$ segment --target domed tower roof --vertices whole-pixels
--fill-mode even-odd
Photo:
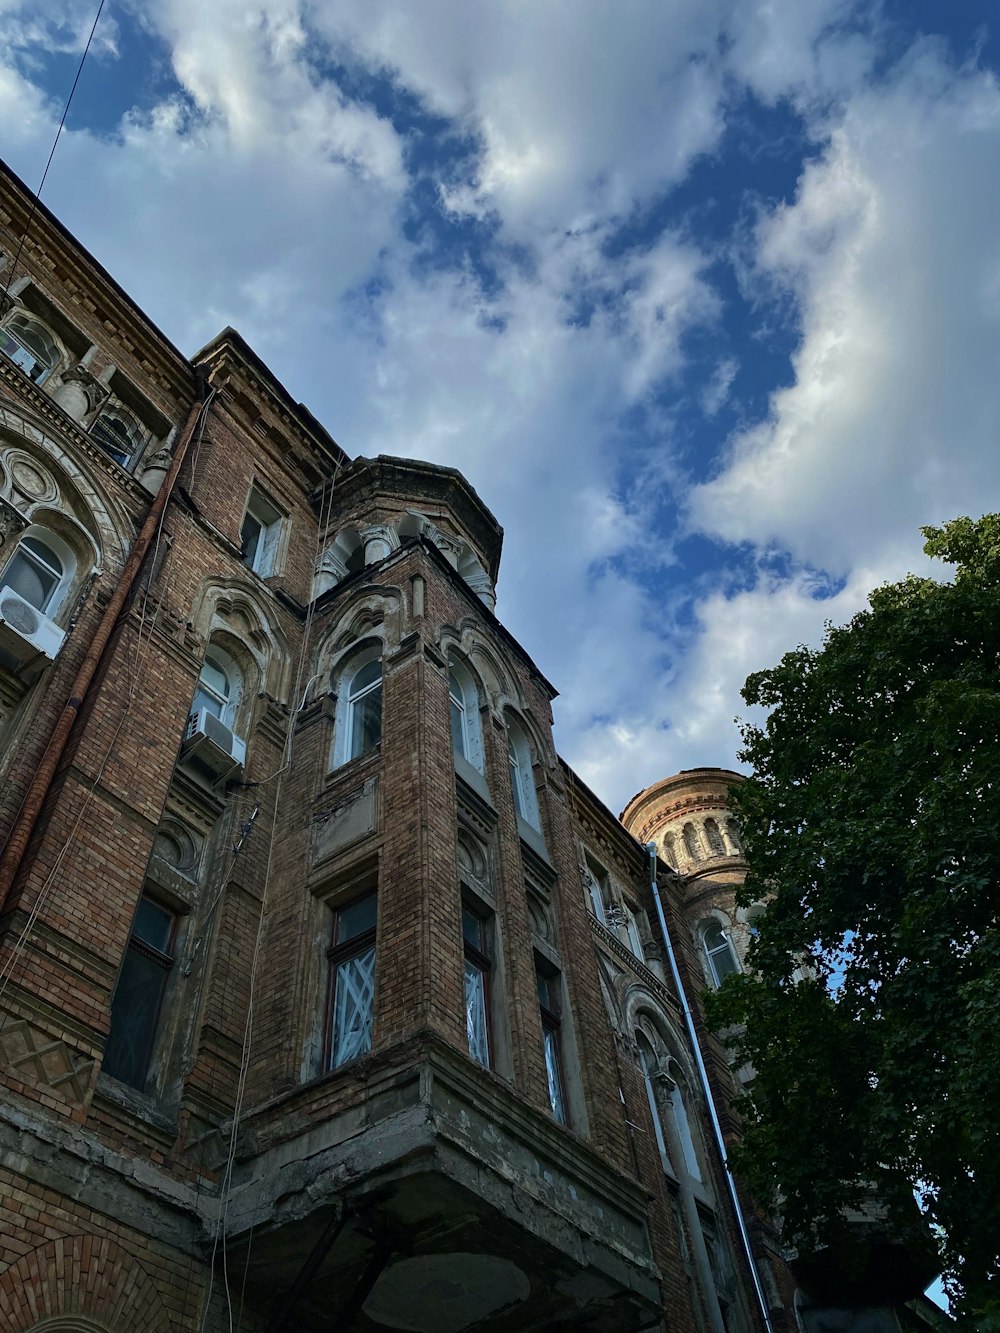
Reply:
[[[742,775],[734,771],[718,768],[699,768],[685,771],[657,782],[636,794],[627,804],[620,817],[626,829],[641,842],[655,844],[661,857],[681,873],[691,875],[728,870],[746,871],[739,831],[729,809],[728,794],[732,785],[743,780]]]

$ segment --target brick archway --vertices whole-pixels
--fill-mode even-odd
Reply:
[[[61,1237],[23,1256],[0,1275],[0,1333],[24,1333],[28,1330],[49,1330],[53,1333],[169,1333],[171,1324],[159,1294],[148,1274],[135,1259],[108,1237],[89,1234]]]

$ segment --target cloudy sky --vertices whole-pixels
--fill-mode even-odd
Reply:
[[[647,782],[694,764],[735,765],[741,680],[860,607],[872,585],[925,566],[918,526],[1000,506],[997,428],[1000,404],[1000,12],[990,0],[489,0],[108,0],[42,197],[187,353],[232,323],[351,454],[402,453],[460,467],[507,530],[497,612],[557,687],[557,740],[564,755],[615,810]],[[26,182],[37,184],[97,3],[0,2],[0,150]]]

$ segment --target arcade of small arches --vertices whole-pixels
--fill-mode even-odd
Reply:
[[[695,864],[719,857],[742,857],[743,851],[738,828],[735,819],[721,814],[718,818],[712,815],[703,818],[687,819],[679,829],[675,827],[665,832],[661,840],[663,856],[675,870],[685,864]]]
[[[496,601],[493,583],[478,556],[467,542],[439,528],[431,519],[415,510],[409,510],[394,523],[368,525],[364,527],[348,526],[341,530],[322,555],[317,565],[314,592],[316,597],[369,566],[378,563],[407,541],[417,537],[424,537],[440,550],[449,564],[480,599],[492,610]]]

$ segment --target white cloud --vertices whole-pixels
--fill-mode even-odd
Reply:
[[[1000,250],[996,224],[1000,202],[1000,91],[989,73],[952,73],[934,49],[926,46],[909,61],[890,85],[853,96],[821,157],[805,170],[795,202],[762,219],[758,235],[757,278],[785,289],[800,310],[803,340],[794,358],[794,384],[774,394],[769,420],[734,439],[726,468],[693,496],[694,523],[728,540],[781,544],[804,561],[842,572],[899,544],[919,551],[918,526],[1000,503],[1000,467],[996,447],[1000,384],[996,372],[1000,343],[995,292]]]
[[[887,83],[871,83],[872,42],[842,34],[849,0],[680,0],[637,4],[628,11],[570,10],[557,0],[472,6],[455,0],[428,0],[417,9],[394,0],[215,0],[132,0],[133,9],[167,46],[182,91],[125,120],[110,140],[71,130],[61,142],[44,200],[187,352],[232,322],[353,454],[402,453],[461,468],[507,529],[499,613],[559,688],[557,742],[589,783],[618,808],[636,788],[682,766],[733,762],[739,684],[803,636],[818,640],[823,619],[853,611],[873,581],[914,563],[917,524],[948,516],[991,492],[997,391],[993,383],[1000,301],[996,89],[985,75],[952,72],[929,50]],[[670,567],[675,534],[655,527],[658,495],[682,499],[690,474],[674,458],[670,407],[630,461],[644,471],[622,495],[623,411],[649,408],[652,389],[684,381],[689,333],[714,329],[727,313],[710,282],[706,247],[675,228],[610,259],[614,223],[657,199],[720,141],[730,93],[750,84],[766,100],[793,96],[822,148],[792,204],[760,219],[753,272],[758,294],[780,292],[802,323],[794,384],[774,397],[770,420],[736,440],[723,474],[694,495],[694,522],[724,539],[792,550],[800,559],[850,574],[844,593],[820,603],[800,573],[729,597],[712,584],[699,590],[693,625],[652,581]],[[474,174],[435,181],[446,207],[486,218],[519,257],[500,262],[500,294],[485,295],[472,267],[424,267],[403,229],[409,179],[406,134],[334,81],[326,55],[380,69],[481,147]],[[75,41],[76,23],[38,27],[30,4],[0,0],[0,12],[26,45],[0,63],[0,111],[15,169],[36,180],[60,110],[33,85],[33,42]],[[708,415],[732,396],[737,366],[728,354],[700,398]],[[842,98],[828,124],[814,108]]]

